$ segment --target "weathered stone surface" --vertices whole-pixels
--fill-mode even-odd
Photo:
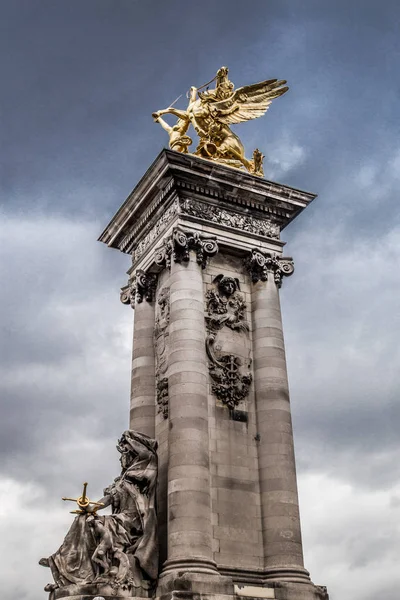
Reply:
[[[303,563],[288,385],[278,288],[284,276],[293,273],[292,259],[283,259],[280,231],[313,200],[314,195],[266,181],[200,159],[163,151],[101,236],[101,241],[132,255],[131,281],[136,273],[141,279],[135,289],[136,306],[132,377],[131,422],[159,440],[160,475],[158,488],[161,558],[158,597],[166,600],[181,599],[226,600],[233,598],[265,597],[283,600],[326,600],[310,582]],[[233,581],[257,586],[240,594],[240,589],[233,590]],[[241,421],[234,420],[234,410],[246,417]],[[157,274],[157,288],[150,286]]]
[[[274,589],[270,588],[262,588],[254,586],[247,586],[235,585],[234,590],[235,594],[246,597],[256,598],[275,599],[275,594]]]

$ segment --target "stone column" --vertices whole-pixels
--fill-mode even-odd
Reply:
[[[199,572],[214,572],[217,566],[213,563],[210,482],[208,416],[207,388],[208,370],[205,346],[204,302],[202,269],[196,260],[196,253],[191,250],[184,262],[172,262],[170,280],[170,351],[168,372],[169,386],[169,428],[168,503],[168,559],[164,565],[164,573],[175,569]]]
[[[130,428],[141,432],[153,438],[155,437],[156,396],[155,369],[155,358],[154,335],[155,312],[154,295],[157,280],[155,275],[138,271],[131,285],[122,290],[121,301],[126,304],[130,303],[134,308],[134,320],[131,389]]]
[[[141,432],[155,439],[156,392],[155,383],[155,360],[154,337],[154,321],[155,317],[154,302],[150,303],[146,301],[135,305],[133,344],[130,417],[130,428]]]
[[[254,372],[257,424],[259,436],[259,471],[261,499],[265,578],[290,581],[309,582],[309,573],[304,569],[292,429],[288,383],[279,295],[279,289],[282,275],[293,273],[293,263],[289,260],[253,251],[254,264],[251,273],[253,281],[252,300]]]

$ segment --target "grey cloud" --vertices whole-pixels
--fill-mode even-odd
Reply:
[[[54,219],[26,220],[8,219],[2,238],[7,240],[7,254],[3,263],[3,274],[11,283],[17,265],[20,273],[11,286],[3,288],[0,306],[5,325],[5,334],[2,338],[1,393],[4,416],[1,423],[0,450],[3,457],[1,471],[24,481],[28,478],[58,488],[71,470],[69,452],[61,450],[72,436],[78,446],[92,440],[115,438],[126,424],[129,401],[129,373],[130,351],[128,339],[132,321],[132,311],[119,303],[119,286],[124,283],[122,263],[130,263],[126,257],[111,253],[105,258],[102,247],[95,240],[97,226]],[[104,290],[103,277],[109,280],[108,290]],[[94,458],[88,453],[86,465],[90,464]],[[30,234],[21,238],[21,229]],[[57,460],[51,459],[56,448]]]
[[[384,485],[399,474],[398,461],[393,460],[399,449],[397,426],[400,417],[397,399],[400,380],[397,367],[399,359],[397,336],[399,321],[397,302],[399,291],[398,279],[393,276],[393,265],[399,261],[400,239],[396,229],[375,241],[368,237],[347,238],[346,229],[335,226],[328,235],[306,227],[304,231],[295,235],[289,247],[299,259],[298,269],[282,294],[294,420],[298,427],[297,448],[302,468],[325,468],[336,473],[342,468],[342,477],[346,477],[368,486]],[[315,247],[317,254],[311,252]]]

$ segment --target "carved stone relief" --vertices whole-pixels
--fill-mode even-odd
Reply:
[[[50,593],[50,598],[94,596],[119,597],[151,597],[151,590],[158,576],[158,537],[155,499],[158,473],[157,442],[145,435],[129,429],[123,433],[116,447],[120,453],[121,473],[104,491],[104,496],[95,504],[86,497],[82,504],[82,497],[76,499],[79,509],[61,546],[54,554],[39,561],[41,565],[50,568],[54,581],[44,588]],[[111,514],[99,515],[98,511],[111,506]]]
[[[273,253],[264,252],[255,247],[251,252],[249,256],[245,258],[244,263],[245,267],[250,275],[253,283],[260,281],[267,281],[269,273],[273,274],[274,280],[278,288],[280,288],[282,284],[282,280],[283,276],[290,276],[294,271],[293,259],[281,257]]]
[[[259,219],[252,216],[235,213],[219,207],[190,199],[180,200],[181,213],[201,218],[205,220],[236,229],[238,229],[262,236],[277,239],[280,237],[280,230],[279,226],[266,219]]]
[[[132,253],[132,262],[136,262],[143,254],[145,251],[160,234],[165,230],[172,219],[179,211],[179,203],[176,199],[165,211],[160,217],[154,226],[147,234],[139,243]]]
[[[165,419],[168,418],[168,414],[169,408],[168,403],[169,399],[168,394],[168,379],[165,375],[168,367],[169,339],[170,300],[170,291],[168,287],[164,287],[159,291],[157,301],[154,333],[155,343],[156,371],[156,398],[158,406],[158,412],[162,414]]]
[[[135,276],[128,285],[122,288],[120,297],[122,304],[130,304],[133,308],[136,302],[141,303],[144,299],[148,302],[153,302],[157,281],[157,274],[147,273],[141,270],[137,270]]]
[[[213,281],[217,288],[209,290],[206,294],[207,317],[206,318],[207,326],[210,331],[219,331],[224,325],[233,330],[242,331],[248,331],[249,327],[245,316],[246,305],[242,295],[236,292],[240,289],[238,279],[230,277],[226,277],[220,274]]]
[[[209,367],[209,372],[212,379],[212,393],[232,411],[248,394],[252,379],[250,371],[242,373],[241,369],[243,361],[240,357],[232,353],[223,353],[222,349],[220,332],[226,327],[233,331],[238,335],[247,337],[249,328],[246,316],[246,306],[245,301],[240,291],[240,287],[238,279],[219,274],[213,281],[215,288],[210,290],[206,293],[206,321],[208,334],[206,340],[206,351],[210,360]]]
[[[158,413],[162,415],[166,420],[169,415],[169,397],[168,380],[167,376],[161,379],[157,379],[156,394],[158,395],[156,396],[158,407]]]
[[[156,251],[155,262],[158,266],[170,268],[172,259],[175,263],[188,262],[190,259],[190,251],[193,250],[196,252],[196,262],[201,265],[203,269],[206,267],[207,259],[217,254],[218,250],[218,245],[215,236],[205,236],[197,232],[185,230],[177,227],[173,232],[172,236],[165,241],[162,247]]]

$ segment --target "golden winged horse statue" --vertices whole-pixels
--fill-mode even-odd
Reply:
[[[262,161],[264,157],[258,149],[254,150],[252,159],[246,159],[243,145],[239,137],[231,130],[230,125],[240,123],[260,117],[268,110],[272,100],[284,94],[288,89],[284,80],[272,79],[234,89],[234,85],[228,78],[228,67],[222,67],[210,83],[216,81],[215,88],[199,91],[210,84],[205,84],[199,88],[191,87],[188,95],[189,101],[186,110],[177,109],[172,105],[166,109],[155,112],[152,116],[169,134],[169,144],[171,149],[185,153],[189,152],[188,148],[192,143],[191,138],[186,135],[191,124],[199,137],[199,144],[193,154],[237,168],[244,168],[254,175],[263,176]],[[177,117],[176,125],[171,126],[161,117],[167,114],[171,114]]]

